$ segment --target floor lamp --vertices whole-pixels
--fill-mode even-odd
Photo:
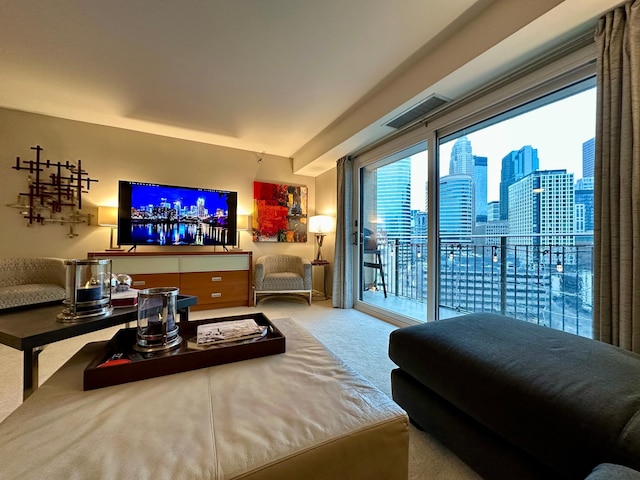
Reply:
[[[318,250],[315,260],[317,262],[324,261],[322,257],[321,249],[325,235],[333,230],[334,226],[334,221],[333,217],[325,215],[317,215],[309,218],[309,231],[315,234]]]

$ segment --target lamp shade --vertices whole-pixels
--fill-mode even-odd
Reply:
[[[239,214],[236,218],[237,226],[237,230],[244,231],[248,230],[249,228],[249,215],[245,215]]]
[[[109,226],[116,227],[118,223],[118,207],[99,206],[98,209],[97,222],[99,226]]]
[[[309,218],[309,231],[312,233],[325,234],[334,230],[334,218],[330,216],[324,215],[317,215]]]

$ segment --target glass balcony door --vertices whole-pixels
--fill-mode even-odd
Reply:
[[[357,300],[368,306],[383,311],[386,315],[422,322],[426,321],[427,277],[427,159],[426,142],[421,142],[413,147],[397,152],[359,168],[360,211],[358,217],[358,264],[359,270]]]

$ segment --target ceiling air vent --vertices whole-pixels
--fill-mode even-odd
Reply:
[[[435,94],[433,94],[410,109],[395,118],[385,125],[393,128],[398,129],[408,125],[425,116],[429,113],[437,109],[450,100],[446,98]]]

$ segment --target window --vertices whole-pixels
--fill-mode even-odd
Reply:
[[[591,79],[550,96],[543,97],[513,110],[510,115],[502,115],[439,139],[440,182],[439,197],[439,308],[440,318],[480,311],[500,313],[585,336],[592,336],[592,297],[593,208],[585,215],[588,204],[593,204],[593,150],[587,147],[594,141],[596,92]],[[488,207],[497,203],[500,217],[488,219]],[[450,187],[453,181],[464,184],[464,190]],[[583,211],[580,223],[575,219]]]
[[[397,323],[412,323],[476,312],[502,312],[524,320],[591,337],[594,153],[596,93],[595,86],[595,47],[591,44],[552,61],[541,59],[538,65],[470,96],[412,129],[356,158],[358,219],[356,248],[356,307]]]

